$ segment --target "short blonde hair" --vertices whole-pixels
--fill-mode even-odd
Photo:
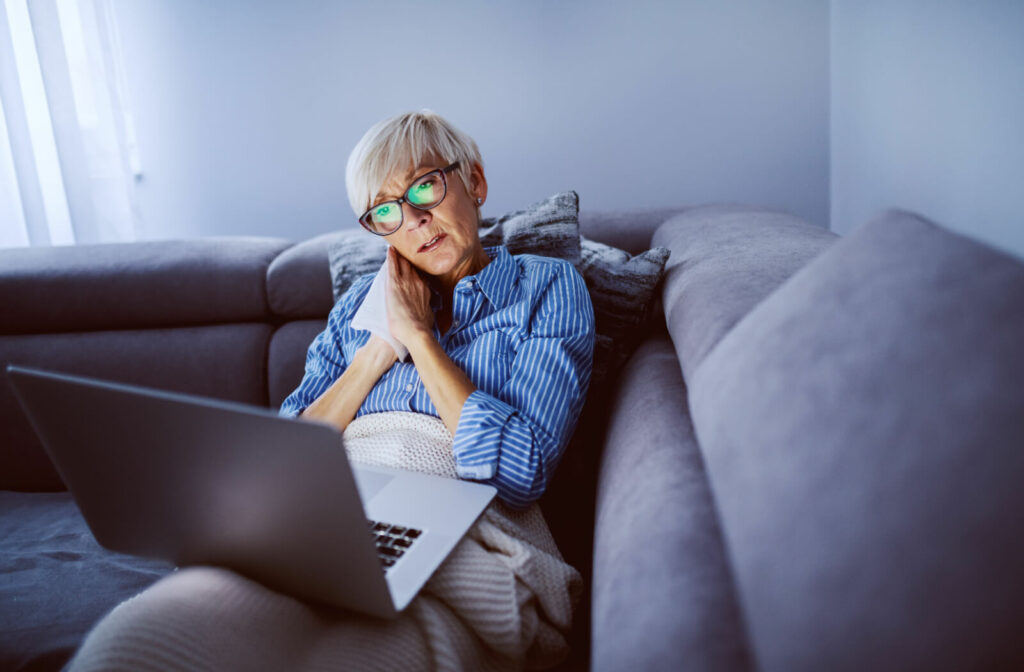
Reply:
[[[384,184],[392,175],[418,165],[426,157],[434,157],[446,165],[459,161],[460,166],[457,173],[468,191],[473,163],[484,165],[477,145],[471,137],[457,129],[441,116],[427,109],[416,112],[407,112],[378,122],[367,131],[350,153],[346,168],[346,188],[351,207],[358,217],[369,208]]]

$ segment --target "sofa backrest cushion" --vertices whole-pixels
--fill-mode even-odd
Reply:
[[[746,314],[794,273],[835,241],[835,234],[790,215],[742,205],[709,205],[689,209],[667,221],[655,231],[652,244],[671,249],[662,290],[662,300],[667,324],[677,351],[685,379],[689,381],[695,370],[724,335]]]
[[[235,237],[172,241],[8,249],[0,251],[0,333],[15,334],[183,326],[264,320],[268,314],[265,286],[266,271],[272,260],[292,243],[279,239]]]
[[[582,236],[622,249],[632,255],[640,254],[652,246],[651,238],[655,230],[662,224],[673,216],[686,209],[685,208],[641,208],[626,210],[584,210],[579,213],[579,229]]]
[[[6,376],[6,364],[15,364],[136,385],[263,406],[267,403],[266,356],[273,329],[268,323],[255,323],[173,328],[20,335],[0,335],[0,490],[44,491],[64,489],[64,485],[45,452]]]
[[[270,342],[267,357],[267,378],[269,407],[275,410],[279,409],[284,400],[299,386],[305,373],[305,361],[311,343],[327,326],[326,312],[322,319],[294,320],[281,325],[274,333]]]
[[[298,243],[281,253],[269,266],[266,279],[268,303],[271,311],[277,318],[298,319],[325,318],[334,304],[328,257],[328,248],[340,233],[331,232]]]
[[[831,246],[748,314],[712,351],[691,380],[690,399],[694,425],[705,456],[756,657],[763,670],[883,669],[1024,669],[1019,627],[1024,620],[1024,350],[1024,264],[906,212],[890,211]]]

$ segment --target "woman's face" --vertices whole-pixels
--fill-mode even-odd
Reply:
[[[478,229],[477,198],[486,199],[487,186],[481,165],[473,165],[469,191],[455,171],[446,175],[447,187],[446,196],[440,204],[429,210],[421,210],[403,202],[403,223],[397,231],[385,237],[398,253],[423,272],[439,280],[444,286],[451,287],[461,278],[476,272],[485,265],[487,259],[479,240]],[[422,163],[401,174],[394,174],[383,186],[374,204],[402,197],[414,180],[432,170],[444,168],[447,164],[431,159],[426,159]]]

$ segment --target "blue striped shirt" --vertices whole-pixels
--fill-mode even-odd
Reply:
[[[446,354],[465,372],[476,388],[462,408],[453,443],[458,476],[494,484],[501,499],[514,508],[524,508],[542,495],[573,431],[589,385],[595,336],[593,307],[583,279],[571,264],[562,260],[531,255],[512,255],[503,247],[484,248],[491,261],[478,274],[461,279],[453,292],[452,325],[443,336],[434,326],[434,334]],[[323,393],[342,374],[358,348],[367,342],[371,333],[350,328],[351,320],[369,289],[374,273],[359,278],[332,308],[326,329],[315,338],[307,353],[305,375],[298,388],[281,404],[281,415],[296,416]],[[390,411],[410,411],[439,416],[412,362],[396,362],[375,384],[355,416]],[[431,307],[441,309],[436,295]]]

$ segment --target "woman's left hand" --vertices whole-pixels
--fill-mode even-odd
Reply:
[[[387,312],[389,330],[397,340],[407,347],[418,334],[432,334],[434,316],[430,306],[430,291],[428,286],[411,263],[399,254],[393,247],[388,247],[388,267]]]

